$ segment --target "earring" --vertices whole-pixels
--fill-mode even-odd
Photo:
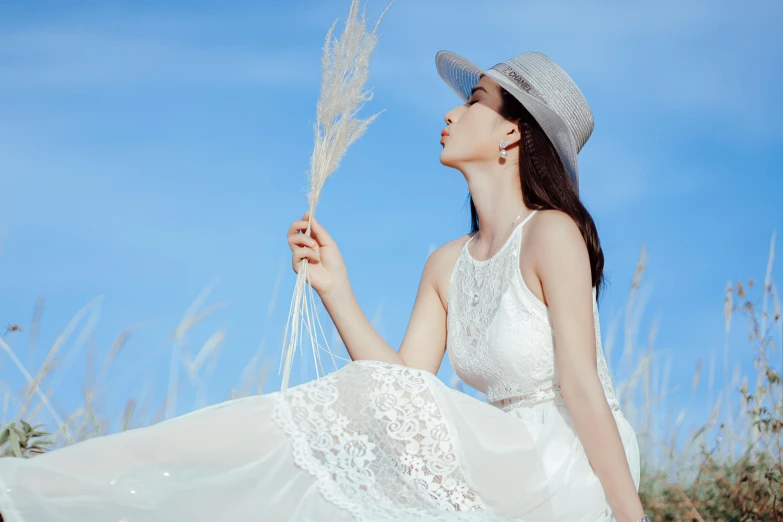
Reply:
[[[506,158],[507,154],[506,148],[509,144],[508,140],[503,139],[499,144],[501,148],[500,153],[499,153],[501,158]]]

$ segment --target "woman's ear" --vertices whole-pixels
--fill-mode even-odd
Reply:
[[[521,133],[517,124],[511,124],[506,131],[505,139],[507,140],[510,145],[518,144],[521,139]]]

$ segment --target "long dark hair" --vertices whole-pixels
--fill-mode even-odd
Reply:
[[[527,208],[544,210],[549,209],[557,209],[571,216],[578,226],[585,241],[588,250],[592,276],[592,284],[596,289],[596,300],[600,294],[604,283],[604,258],[597,231],[594,221],[570,183],[568,174],[557,152],[544,132],[529,112],[516,98],[499,85],[502,101],[499,111],[500,116],[510,121],[517,121],[521,135],[519,157],[519,171],[524,203]],[[469,195],[471,214],[471,232],[479,231],[479,218],[471,195]]]

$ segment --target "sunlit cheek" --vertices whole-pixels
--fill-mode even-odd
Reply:
[[[490,131],[485,121],[480,118],[473,118],[472,121],[466,122],[465,132],[460,136],[462,145],[465,155],[473,159],[482,159],[488,157],[488,152],[491,147],[488,140],[488,135],[490,135]]]

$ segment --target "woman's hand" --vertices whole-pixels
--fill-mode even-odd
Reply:
[[[294,221],[288,231],[288,242],[293,252],[292,265],[294,270],[298,275],[303,259],[307,259],[309,265],[307,269],[310,283],[322,299],[336,289],[348,285],[347,270],[343,259],[335,242],[328,233],[314,217],[311,222],[308,210],[301,220]],[[304,233],[307,229],[310,222],[310,237]]]

